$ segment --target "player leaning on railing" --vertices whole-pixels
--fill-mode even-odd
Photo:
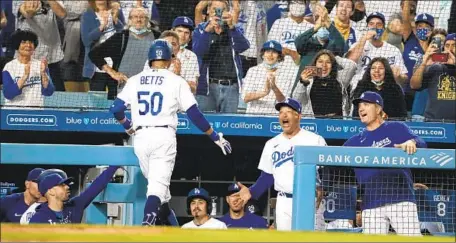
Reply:
[[[224,139],[222,135],[215,132],[198,108],[194,97],[187,82],[167,69],[171,66],[172,48],[166,40],[157,40],[152,43],[148,55],[150,68],[128,79],[125,87],[114,102],[110,109],[114,116],[122,125],[129,135],[133,135],[134,150],[139,160],[140,167],[143,174],[148,180],[147,197],[142,225],[155,225],[158,213],[164,210],[168,212],[168,221],[175,226],[177,221],[169,208],[168,203],[171,198],[169,189],[171,176],[174,166],[176,154],[176,142],[177,114],[178,110],[185,111],[193,124],[208,135],[222,150],[225,155],[231,153],[230,143]],[[131,107],[132,121],[126,117],[124,112],[129,104]]]
[[[355,168],[355,175],[358,183],[364,191],[362,199],[362,217],[363,233],[370,234],[388,234],[390,224],[397,234],[413,236],[421,235],[416,202],[413,189],[413,182],[411,170],[407,168],[396,169],[364,168]],[[358,106],[358,112],[362,123],[366,126],[365,130],[354,136],[344,143],[344,146],[363,147],[392,147],[399,148],[410,154],[416,153],[417,147],[422,148],[426,147],[426,143],[412,132],[403,122],[389,122],[383,120],[383,100],[379,94],[369,91],[365,91],[359,98],[354,100],[353,103]]]

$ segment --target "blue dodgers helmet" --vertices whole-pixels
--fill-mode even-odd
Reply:
[[[274,50],[278,52],[278,53],[282,53],[283,47],[282,49],[282,45],[278,42],[274,40],[270,40],[270,41],[265,42],[262,47],[261,51],[272,50]]]
[[[153,41],[149,50],[148,57],[149,61],[160,60],[167,60],[165,61],[171,60],[172,56],[172,48],[168,42],[165,40],[159,39],[154,41]]]
[[[189,215],[191,215],[191,213],[190,204],[193,199],[198,198],[205,200],[207,205],[207,214],[210,214],[212,210],[212,206],[211,199],[208,192],[203,188],[194,188],[188,193],[187,200],[187,204],[188,208],[187,210]]]
[[[42,172],[37,179],[38,183],[43,180],[46,176],[53,174],[57,174],[61,176],[63,179],[67,179],[68,177],[66,173],[62,170],[58,169],[49,169]]]

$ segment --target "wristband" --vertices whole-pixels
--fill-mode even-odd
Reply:
[[[126,120],[122,125],[124,128],[125,129],[127,130],[131,128],[132,126],[132,124],[130,120],[128,119],[126,119]]]
[[[213,142],[214,141],[218,141],[220,138],[218,134],[214,131],[210,134],[210,137]]]

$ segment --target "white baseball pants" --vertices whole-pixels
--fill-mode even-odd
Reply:
[[[389,226],[391,225],[398,235],[411,236],[421,236],[420,225],[417,210],[417,204],[410,202],[401,202],[372,209],[362,210],[362,221],[363,233],[368,234],[389,234]]]
[[[148,182],[147,191],[147,196],[154,195],[160,198],[161,203],[169,202],[171,195],[169,189],[171,177],[174,167],[177,150],[176,132],[173,128],[152,127],[147,128],[143,128],[136,132],[133,138],[133,145],[135,154],[138,158],[141,170]]]
[[[292,227],[292,208],[293,200],[291,197],[287,197],[281,193],[278,193],[276,207],[276,220],[277,230],[284,231],[291,231]],[[314,216],[315,218],[315,230],[320,231],[325,231],[324,210],[324,209],[321,203],[318,209]]]

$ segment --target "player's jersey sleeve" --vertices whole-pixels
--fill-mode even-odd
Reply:
[[[269,174],[273,174],[273,170],[272,151],[272,145],[271,140],[266,143],[262,153],[258,167],[259,170],[264,171],[264,172]]]
[[[187,82],[183,79],[179,77],[180,79],[179,84],[178,97],[177,97],[180,110],[182,111],[186,111],[192,106],[196,104],[196,100],[192,92],[191,91],[190,87]]]
[[[318,135],[318,145],[321,146],[327,146],[327,144],[324,138],[323,137]]]
[[[403,142],[407,141],[411,139],[414,139],[418,148],[426,148],[427,146],[426,142],[421,138],[415,134],[413,132],[405,123],[401,122],[393,122],[393,124],[395,128],[396,134],[400,135],[400,141]]]
[[[125,102],[125,106],[131,105],[135,97],[134,93],[135,87],[136,78],[140,76],[136,75],[127,80],[126,84],[122,90],[117,96],[118,99],[120,99]]]

